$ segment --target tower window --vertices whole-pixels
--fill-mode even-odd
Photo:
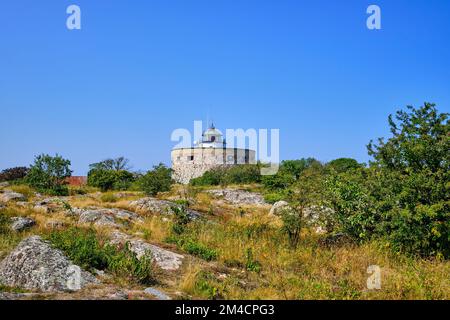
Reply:
[[[213,136],[211,138],[211,142],[215,142],[216,138],[217,137]]]
[[[193,161],[194,160],[194,156],[188,156],[188,161]]]

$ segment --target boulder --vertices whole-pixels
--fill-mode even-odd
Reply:
[[[119,225],[116,220],[121,221],[136,222],[140,222],[143,220],[140,216],[133,212],[121,209],[113,208],[98,208],[93,207],[84,209],[78,208],[73,208],[67,212],[69,214],[78,216],[79,223],[89,223],[93,224],[97,226],[103,226],[118,227]]]
[[[141,259],[144,255],[149,254],[153,258],[155,262],[161,269],[170,271],[177,270],[182,265],[183,255],[178,254],[148,243],[140,239],[137,239],[118,231],[114,231],[110,237],[110,244],[117,246],[123,246],[128,243],[129,249],[136,254],[137,259]]]
[[[281,216],[282,212],[287,209],[291,209],[291,208],[288,202],[281,200],[282,201],[275,202],[271,208],[269,214],[269,215],[274,216]]]
[[[32,236],[22,241],[0,264],[0,283],[7,286],[20,288],[28,290],[35,290],[45,292],[75,291],[79,290],[88,284],[98,282],[96,278],[88,272],[81,270],[79,266],[75,265],[59,250],[52,248],[49,243],[43,240],[38,236]]]
[[[63,221],[57,220],[50,220],[46,222],[45,227],[51,229],[61,229],[65,227],[66,225],[67,224]]]
[[[223,198],[226,201],[232,204],[237,205],[265,205],[267,204],[264,200],[263,196],[257,193],[247,191],[243,190],[227,189],[215,189],[206,191],[214,196]]]
[[[10,226],[13,231],[20,232],[30,228],[36,224],[35,220],[32,219],[27,217],[14,217],[12,218],[11,219],[11,226]]]
[[[149,294],[155,297],[159,300],[172,300],[169,296],[159,290],[155,288],[153,288],[149,287],[151,288],[147,288],[143,291],[147,294]]]
[[[25,201],[26,199],[24,195],[13,191],[11,190],[6,189],[1,191],[0,192],[0,202],[4,202],[5,203],[11,201]]]
[[[61,198],[56,197],[54,198],[49,198],[37,201],[33,204],[33,210],[43,213],[51,213],[59,211],[65,209],[64,199],[63,201]]]
[[[174,207],[181,208],[181,205],[170,201],[156,199],[156,198],[147,197],[141,199],[129,202],[129,206],[139,212],[146,213],[167,214],[171,215],[173,212],[172,208]],[[186,209],[190,218],[194,220],[201,217],[201,214],[198,212],[190,209]]]
[[[0,182],[0,188],[8,187],[9,185],[9,183],[7,182]]]

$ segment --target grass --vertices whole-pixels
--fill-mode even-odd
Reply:
[[[265,216],[242,217],[235,217],[224,223],[197,223],[188,228],[185,236],[189,237],[209,248],[213,248],[218,254],[218,262],[222,265],[230,268],[228,277],[224,280],[212,274],[202,280],[208,282],[211,288],[216,288],[217,295],[226,299],[450,299],[450,294],[450,262],[444,261],[415,259],[391,254],[382,243],[373,242],[358,246],[349,244],[338,247],[325,247],[320,244],[320,237],[304,231],[297,249],[290,249],[288,242],[280,232],[276,223],[264,221]],[[382,273],[382,290],[367,290],[366,283],[369,276],[367,269],[371,265],[380,265]],[[180,288],[203,298],[210,298],[210,292],[197,290],[193,275],[188,272],[180,284]],[[233,269],[239,269],[235,275]],[[239,285],[242,281],[248,284]]]
[[[136,258],[136,254],[129,250],[128,245],[123,248],[116,248],[106,243],[106,239],[102,238],[93,228],[86,229],[73,227],[68,229],[55,231],[51,232],[47,238],[53,246],[65,252],[70,259],[81,267],[88,270],[92,271],[96,269],[108,271],[118,277],[127,278],[131,281],[142,284],[150,284],[154,283],[154,266],[151,257],[144,256],[140,259]]]
[[[17,212],[13,209],[8,208],[0,210],[0,260],[4,258],[22,239],[28,232],[20,233],[14,232],[9,228],[10,222],[10,218],[17,215]]]
[[[106,192],[108,193],[103,193],[100,197],[100,201],[104,203],[114,203],[118,201],[118,199],[114,194],[113,192]]]
[[[28,200],[29,200],[34,197],[35,193],[35,190],[29,186],[27,185],[22,184],[18,185],[12,185],[8,187],[8,189],[21,194]]]
[[[187,224],[180,234],[173,237],[174,216],[146,215],[143,222],[126,227],[122,231],[131,234],[139,235],[147,241],[156,244],[164,244],[172,235],[172,241],[187,257],[181,269],[169,277],[157,279],[166,281],[165,287],[171,292],[182,292],[184,298],[223,299],[422,299],[450,299],[450,262],[437,259],[421,259],[392,254],[383,242],[371,242],[360,245],[346,244],[331,246],[322,245],[321,237],[306,229],[302,230],[298,247],[294,249],[290,248],[287,238],[281,231],[281,222],[276,217],[269,217],[267,208],[245,208],[245,214],[241,215],[238,208],[226,204],[216,205],[211,196],[201,192],[191,192],[190,207],[205,213],[206,219],[193,221]],[[62,230],[48,230],[44,227],[47,219],[63,219],[69,226],[75,222],[65,219],[62,213],[55,213],[51,216],[15,208],[0,209],[0,259],[6,255],[21,239],[31,233],[17,234],[4,227],[8,217],[20,215],[34,216],[38,224],[30,232],[48,237],[54,245],[62,250],[76,263],[89,270],[102,269],[113,276],[112,281],[128,288],[155,281],[156,271],[150,260],[139,260],[125,247],[117,249],[108,247],[108,239],[101,229],[87,229],[70,227]],[[129,199],[103,203],[98,195],[88,194],[81,197],[71,197],[68,201],[74,207],[97,206],[127,208]],[[368,290],[366,284],[368,276],[367,269],[371,265],[378,265],[381,269],[381,290]],[[163,198],[175,198],[180,188],[176,187],[173,191],[164,194]],[[213,212],[208,214],[212,206]]]

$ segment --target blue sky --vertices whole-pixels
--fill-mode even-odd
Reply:
[[[89,164],[110,157],[123,155],[129,158],[135,170],[146,170],[160,161],[170,164],[171,132],[177,128],[193,129],[193,120],[205,120],[208,114],[219,128],[280,128],[280,158],[291,159],[311,156],[323,161],[341,157],[353,157],[360,161],[368,161],[366,146],[370,139],[388,135],[387,115],[409,104],[420,105],[425,101],[436,102],[441,112],[450,112],[450,0],[330,1],[198,0],[106,1],[71,0],[15,0],[1,3],[0,10],[0,168],[31,164],[35,155],[42,153],[58,153],[71,160],[74,174],[86,174]],[[69,31],[66,27],[66,7],[72,4],[80,5],[82,13],[82,30]],[[366,8],[371,4],[380,5],[382,12],[382,30],[372,31],[366,28]]]

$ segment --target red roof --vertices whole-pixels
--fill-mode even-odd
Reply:
[[[66,179],[67,183],[72,186],[82,186],[87,184],[87,177],[85,176],[72,176]]]

